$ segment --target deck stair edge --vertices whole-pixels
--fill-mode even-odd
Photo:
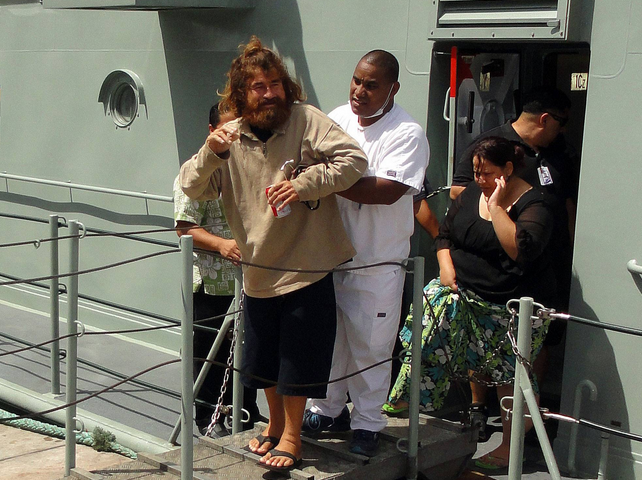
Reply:
[[[403,477],[407,469],[407,456],[397,449],[397,442],[407,435],[407,419],[391,419],[381,435],[380,454],[371,458],[350,453],[348,447],[350,436],[349,432],[303,436],[304,447],[304,462],[301,468],[281,473],[271,473],[259,463],[260,456],[244,448],[250,439],[263,431],[265,425],[258,425],[252,430],[221,438],[200,437],[194,444],[194,480],[288,478],[295,480],[330,480],[341,479],[362,480],[391,480]],[[431,480],[448,480],[456,478],[476,449],[476,431],[458,424],[422,415],[420,419],[419,452],[419,471],[429,473]],[[125,467],[88,472],[78,468],[72,470],[72,477],[81,480],[99,480],[137,478],[128,476],[128,469],[135,475],[149,466],[149,479],[180,479],[180,447],[161,454],[140,453],[136,461]]]

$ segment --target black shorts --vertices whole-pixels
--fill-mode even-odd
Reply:
[[[330,274],[317,282],[294,292],[271,298],[258,298],[245,296],[244,303],[245,333],[242,367],[243,371],[270,381],[268,382],[244,375],[241,380],[246,387],[262,389],[274,386],[273,382],[278,382],[277,393],[290,396],[305,396],[311,398],[326,398],[327,385],[308,387],[297,387],[296,385],[327,382],[329,378],[336,333],[336,304],[332,274]]]

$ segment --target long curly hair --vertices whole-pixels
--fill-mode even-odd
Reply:
[[[289,108],[295,102],[303,102],[306,97],[300,84],[290,77],[286,66],[280,56],[270,49],[264,47],[258,37],[252,36],[248,44],[238,46],[242,53],[232,61],[231,67],[227,75],[228,79],[224,91],[220,94],[221,100],[218,108],[223,112],[232,112],[237,117],[242,116],[246,106],[248,85],[258,69],[266,72],[275,70],[281,79],[286,96],[286,103]]]

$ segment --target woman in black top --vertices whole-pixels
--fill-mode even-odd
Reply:
[[[511,299],[526,295],[534,297],[536,301],[547,302],[554,293],[554,277],[551,269],[549,252],[545,250],[552,230],[553,218],[543,193],[512,173],[521,166],[523,155],[521,148],[500,137],[490,137],[479,142],[474,151],[475,179],[453,203],[441,227],[436,243],[441,283],[457,292],[458,286],[472,290],[487,301],[504,304]]]
[[[551,299],[555,286],[547,247],[554,219],[542,193],[513,173],[522,166],[523,154],[521,148],[502,138],[490,137],[480,141],[473,152],[475,179],[453,203],[440,229],[436,244],[440,275],[424,289],[424,327],[422,337],[422,369],[421,402],[426,410],[442,409],[452,374],[464,375],[468,369],[475,376],[490,377],[494,381],[510,382],[514,376],[515,357],[506,336],[509,325],[506,301],[527,295],[544,304]],[[404,364],[383,411],[394,412],[407,408],[410,377],[410,364]],[[498,468],[507,465],[510,427],[507,423],[502,446],[480,459],[480,463],[489,468]],[[541,347],[548,322],[534,321],[532,359]],[[409,345],[412,327],[410,315],[401,334],[403,344]],[[507,385],[498,390],[500,396],[510,395],[511,386]]]

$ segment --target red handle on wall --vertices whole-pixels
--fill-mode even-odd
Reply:
[[[451,49],[450,72],[450,97],[456,97],[457,83],[457,47],[453,46]]]

